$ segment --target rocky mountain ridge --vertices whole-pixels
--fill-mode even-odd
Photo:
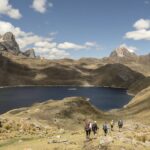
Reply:
[[[10,32],[5,33],[4,35],[0,35],[0,51],[1,53],[6,52],[11,53],[15,55],[21,55],[25,57],[33,58],[37,57],[35,55],[34,49],[28,50],[24,52],[21,52],[18,44],[16,41],[14,34]]]
[[[131,52],[128,48],[122,46],[118,48],[117,48],[111,53],[109,57],[132,57],[130,58],[135,57],[138,56],[133,52]]]

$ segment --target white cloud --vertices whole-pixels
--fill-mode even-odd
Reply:
[[[103,48],[95,42],[86,42],[85,45],[86,48],[89,49],[91,48],[97,50],[101,50]]]
[[[39,36],[31,32],[25,32],[23,31],[18,27],[13,26],[11,23],[3,21],[0,21],[0,34],[5,34],[7,32],[11,32],[15,35],[16,39],[19,44],[21,49],[24,49],[31,45],[36,43],[39,42],[49,42],[53,39],[49,37],[45,37]]]
[[[53,48],[49,53],[49,59],[57,59],[55,58],[59,59],[66,58],[70,57],[70,54],[67,52],[63,50],[60,50],[56,48]]]
[[[136,21],[134,25],[132,26],[134,27],[138,30],[145,29],[149,29],[150,27],[150,20],[147,20],[141,19],[137,21]]]
[[[9,31],[13,32],[18,38],[18,36],[22,36],[26,35],[26,33],[22,31],[21,30],[19,27],[14,27],[11,23],[3,21],[0,21],[0,34],[3,34]]]
[[[14,27],[11,23],[3,21],[0,21],[0,34],[5,34],[7,32],[12,32],[15,36],[17,40],[17,41],[22,49],[25,48],[30,45],[36,43],[34,42],[44,41],[42,40],[46,41],[49,41],[50,39],[51,38],[46,38],[36,35],[31,32],[25,33],[27,32],[22,31],[19,27]]]
[[[85,45],[88,46],[93,47],[97,44],[94,42],[86,42]]]
[[[147,0],[143,2],[147,5],[150,4],[150,1]]]
[[[136,22],[135,23],[133,26],[135,29],[136,30],[128,32],[125,34],[125,38],[136,40],[150,40],[150,20],[147,20],[141,19]]]
[[[58,48],[63,49],[76,49],[77,50],[86,48],[82,45],[79,45],[74,43],[66,42],[62,43],[61,42],[58,46]]]
[[[54,42],[50,43],[49,41],[45,41],[41,42],[42,41],[35,43],[36,48],[37,47],[50,48],[48,49],[56,47],[56,43]]]
[[[78,50],[89,49],[96,49],[96,50],[100,48],[96,43],[97,42],[87,42],[82,45],[69,42],[66,42],[58,44],[57,48],[58,47],[60,49],[67,49],[65,50],[70,49]]]
[[[33,0],[32,7],[34,10],[41,13],[45,13],[47,9],[47,7],[52,7],[53,5],[53,4],[49,2],[49,4],[47,0]]]
[[[99,46],[95,43],[97,42],[87,42],[83,44],[77,44],[69,42],[60,43],[56,42],[55,43],[53,36],[56,34],[52,33],[48,35],[50,36],[46,37],[43,37],[35,34],[31,32],[25,32],[18,27],[16,27],[9,22],[1,21],[0,22],[0,34],[4,34],[7,32],[12,32],[15,36],[18,43],[20,47],[23,51],[29,48],[29,47],[33,47],[35,49],[36,55],[47,58],[48,59],[56,59],[65,58],[70,56],[69,52],[65,50],[71,49],[74,50],[79,50],[84,49],[84,50],[88,49],[92,50],[97,48]]]
[[[142,29],[144,30],[140,30],[128,32],[126,33],[125,38],[136,40],[150,40],[150,30],[148,30]]]
[[[22,49],[24,49],[31,45],[35,44],[37,41],[37,43],[42,41],[46,42],[50,41],[50,38],[47,38],[43,37],[33,34],[30,35],[26,34],[26,35],[22,37],[18,37],[17,40],[17,41]]]
[[[48,59],[58,59],[69,58],[70,56],[71,55],[67,52],[66,51],[55,48],[50,49],[50,50],[46,48],[47,49],[39,48],[36,47],[35,50],[37,55],[41,55],[40,56],[45,58]]]
[[[132,53],[133,53],[137,50],[139,50],[137,48],[133,46],[129,46],[125,44],[122,44],[118,47],[123,48],[129,49],[127,50]]]
[[[13,7],[10,3],[9,5],[9,0],[0,0],[0,14],[6,15],[10,17],[11,18],[16,19],[20,19],[22,16],[19,10],[14,8]]]

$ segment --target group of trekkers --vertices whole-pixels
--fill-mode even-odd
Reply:
[[[85,122],[85,126],[86,138],[87,140],[90,139],[91,132],[93,132],[95,138],[97,134],[97,132],[99,128],[96,121],[92,122],[93,121],[87,121]],[[109,130],[114,131],[114,127],[115,123],[113,119],[110,123],[110,124],[106,122],[104,123],[102,128],[105,136],[107,136],[107,135],[109,132]],[[120,132],[123,126],[123,120],[119,120],[118,123],[119,132]]]

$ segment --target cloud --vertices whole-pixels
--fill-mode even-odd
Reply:
[[[85,45],[86,48],[89,49],[91,48],[97,50],[101,50],[103,48],[95,42],[86,42]]]
[[[133,46],[129,46],[125,44],[122,44],[118,47],[123,48],[129,49],[127,50],[132,53],[133,53],[137,50],[139,50],[137,48]]]
[[[150,40],[150,30],[148,30],[142,29],[144,30],[140,30],[128,32],[126,33],[125,38],[136,40]]]
[[[28,47],[26,46],[29,46],[37,42],[43,41],[47,42],[45,41],[51,41],[52,39],[48,37],[45,37],[39,36],[31,32],[25,32],[23,31],[18,27],[13,26],[11,23],[3,21],[0,21],[0,34],[5,34],[7,32],[12,32],[16,37],[17,41],[19,44],[21,49],[24,49]]]
[[[60,59],[71,57],[69,56],[71,55],[67,52],[63,50],[60,50],[56,48],[53,48],[49,53],[48,57],[49,56],[48,58],[51,59],[57,59],[55,58]]]
[[[43,48],[39,47],[35,47],[36,54],[40,56],[41,57],[43,57],[47,59],[58,59],[69,58],[70,56],[71,55],[67,52],[66,51],[55,48],[49,49],[45,48],[45,49],[42,47]]]
[[[34,46],[39,47],[43,47],[44,48],[45,47],[50,49],[51,48],[57,47],[55,46],[58,45],[54,42],[51,43],[47,41],[43,41],[42,43],[41,41],[34,44],[36,45]]]
[[[79,45],[74,43],[66,42],[62,43],[61,42],[58,46],[58,48],[63,49],[76,49],[77,50],[86,48],[82,45]]]
[[[49,2],[49,4],[47,0],[33,0],[32,7],[34,10],[40,13],[45,13],[47,9],[47,7],[52,7],[53,5],[53,4]]]
[[[32,33],[33,34],[26,34],[26,35],[21,37],[17,37],[17,41],[22,49],[25,49],[29,46],[35,45],[34,44],[42,41],[45,42],[50,42],[51,40],[51,39],[47,37],[43,37],[36,35]]]
[[[65,51],[68,49],[74,49],[72,50],[81,49],[86,49],[94,47],[97,44],[90,42],[86,42],[86,43],[82,45],[74,44],[76,43],[66,42],[62,43],[54,42],[54,38],[52,37],[57,33],[50,33],[48,37],[43,37],[35,34],[31,32],[26,32],[21,29],[22,28],[16,27],[9,22],[4,21],[0,21],[0,34],[4,34],[7,32],[12,32],[15,36],[18,43],[20,47],[23,51],[29,48],[29,47],[33,47],[35,49],[36,55],[47,58],[48,59],[59,59],[63,58],[70,57],[70,56],[69,52]]]
[[[125,38],[129,39],[138,40],[150,40],[150,20],[141,19],[137,21],[136,21],[134,25],[132,26],[136,29],[133,31],[128,32],[125,34]]]
[[[147,5],[150,4],[150,1],[147,0],[143,2]]]
[[[10,22],[2,21],[0,21],[0,34],[5,34],[7,32],[11,32],[15,35],[16,39],[19,44],[21,49],[25,49],[29,46],[33,45],[34,44],[41,45],[39,44],[43,45],[42,44],[47,46],[49,41],[50,44],[53,39],[53,37],[51,36],[47,37],[43,37],[35,34],[31,32],[25,32],[23,31],[18,27],[13,26]],[[49,46],[48,48],[50,48]]]
[[[150,20],[147,20],[141,19],[137,21],[136,21],[134,25],[133,26],[134,28],[138,30],[145,29],[149,29],[150,27]]]
[[[49,59],[59,59],[66,58],[70,57],[70,54],[64,50],[57,48],[57,44],[58,45],[56,42],[50,41],[52,42],[46,41],[39,41],[41,42],[36,42],[34,45],[36,53],[42,57]]]
[[[65,50],[72,49],[76,50],[91,49],[96,49],[96,50],[100,47],[95,43],[97,42],[87,42],[82,45],[69,42],[66,42],[58,44],[57,48],[58,47],[60,49],[67,49]]]
[[[0,14],[9,16],[11,18],[16,19],[20,19],[22,16],[19,10],[14,8],[13,7],[10,3],[9,5],[9,0],[0,0]]]
[[[23,31],[20,31],[22,30],[18,27],[14,27],[11,23],[3,21],[0,21],[0,34],[3,34],[9,31],[13,32],[17,37],[20,36],[24,36],[27,34]]]

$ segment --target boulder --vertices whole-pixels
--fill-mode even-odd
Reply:
[[[0,44],[0,52],[5,51],[7,51],[7,49],[1,42]]]
[[[0,45],[4,45],[0,47],[2,48],[0,49],[2,49],[6,50],[15,54],[19,54],[20,53],[20,49],[18,44],[17,43],[15,39],[15,36],[12,34],[14,33],[8,32],[4,34],[0,43]]]
[[[100,145],[103,146],[110,144],[113,142],[113,138],[111,136],[107,136],[103,137],[105,136],[100,136]]]
[[[35,52],[34,49],[30,49],[24,52],[25,57],[26,56],[30,58],[36,58]]]

